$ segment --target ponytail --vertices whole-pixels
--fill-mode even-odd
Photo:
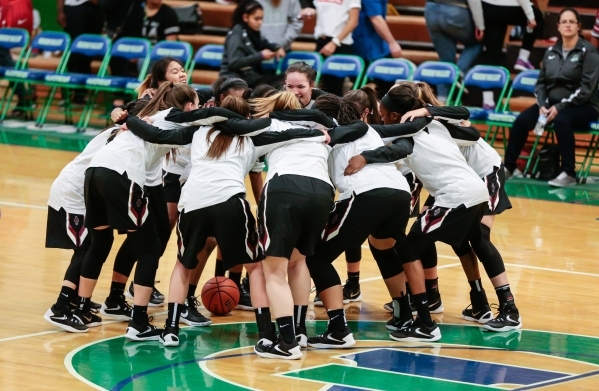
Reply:
[[[378,108],[379,98],[376,88],[373,84],[368,84],[357,90],[350,91],[344,96],[343,100],[347,102],[352,102],[358,105],[361,113],[368,109],[367,122],[371,124],[382,124],[380,113]]]
[[[212,134],[217,130],[213,127],[206,135],[206,140],[209,145],[209,148],[205,156],[207,159],[216,160],[225,154],[236,137],[237,137],[237,143],[236,150],[240,151],[244,144],[246,138],[239,136],[233,136],[221,132],[217,134],[214,140],[210,141]],[[250,107],[246,100],[232,96],[227,96],[223,101],[221,107],[231,110],[247,118],[250,116]]]

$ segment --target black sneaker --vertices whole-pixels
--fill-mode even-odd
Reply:
[[[168,347],[172,347],[179,346],[179,327],[172,327],[166,326],[160,335],[159,340],[161,344]]]
[[[323,307],[324,305],[319,295],[320,294],[316,294],[314,298],[314,306],[319,307]]]
[[[479,323],[480,324],[484,324],[493,319],[493,314],[489,305],[485,304],[482,308],[478,308],[475,310],[471,303],[467,308],[462,311],[463,318],[466,320]]]
[[[393,312],[393,301],[391,301],[389,302],[384,304],[383,307],[386,311],[391,312]]]
[[[308,344],[307,343],[308,339],[306,329],[301,327],[296,327],[295,329],[296,339],[298,343],[298,345],[302,348],[307,348]]]
[[[246,275],[243,278],[241,282],[242,287],[249,293],[250,293],[250,284],[249,275],[246,271]]]
[[[43,318],[48,322],[69,332],[76,333],[84,333],[88,331],[88,327],[81,323],[78,319],[73,317],[71,311],[67,308],[57,308],[55,304],[49,309],[47,310]]]
[[[501,332],[512,330],[520,329],[522,326],[522,321],[518,311],[516,307],[512,305],[503,304],[499,309],[499,311],[495,319],[490,320],[483,325],[483,328],[490,331]]]
[[[152,296],[157,298],[158,299],[163,301],[164,303],[165,298],[164,294],[157,290],[156,286],[154,284]],[[160,283],[160,281],[155,281],[155,284]]]
[[[130,305],[126,302],[124,294],[120,296],[117,300],[111,300],[108,297],[105,302],[101,307],[100,312],[101,314],[112,318],[117,320],[124,321],[129,321],[131,318],[132,309]]]
[[[149,318],[145,324],[139,325],[134,323],[133,319],[130,320],[126,331],[125,337],[130,340],[135,341],[150,341],[159,340],[161,335],[164,330],[153,325],[149,323],[153,318]]]
[[[154,286],[148,305],[150,307],[156,307],[163,306],[164,304],[164,295],[161,294]],[[128,289],[126,290],[125,295],[129,300],[134,300],[134,284],[135,283],[131,282]]]
[[[254,311],[253,310],[253,309],[250,296],[249,291],[246,291],[242,283],[239,287],[240,294],[240,298],[238,303],[235,309],[240,310]]]
[[[73,318],[75,318],[81,323],[88,327],[96,327],[102,325],[102,319],[92,311],[85,313],[77,308],[73,313]]]
[[[103,305],[92,301],[90,303],[90,309],[96,311],[96,312],[100,310],[102,306]]]
[[[344,331],[340,332],[335,330],[328,329],[325,333],[312,337],[308,338],[308,346],[316,348],[325,349],[348,348],[355,345],[356,342],[351,331],[349,327],[346,327]]]
[[[186,299],[185,303],[185,307],[181,313],[180,322],[184,323],[191,326],[198,326],[202,327],[211,325],[212,323],[211,319],[207,318],[198,311],[199,302],[197,301],[196,297],[191,296]]]
[[[435,322],[430,327],[421,322],[418,317],[408,328],[390,333],[390,338],[397,341],[404,342],[433,342],[441,339],[441,333],[439,328]]]
[[[411,316],[408,318],[397,318],[393,316],[388,322],[387,320],[386,327],[387,329],[393,331],[398,331],[403,330],[411,326],[413,322],[413,318]]]
[[[358,284],[357,288],[349,285],[346,280],[346,284],[343,287],[343,304],[347,304],[351,302],[356,302],[361,301],[362,296],[359,284]]]
[[[277,342],[269,344],[270,341],[262,338],[254,348],[255,353],[259,356],[264,358],[285,359],[289,360],[294,359],[299,359],[303,356],[300,347],[295,339],[289,344],[285,343],[280,337]]]

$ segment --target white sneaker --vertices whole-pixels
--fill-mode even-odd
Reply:
[[[576,178],[570,176],[566,173],[562,171],[557,177],[547,183],[551,186],[558,187],[566,187],[573,186],[577,185]]]

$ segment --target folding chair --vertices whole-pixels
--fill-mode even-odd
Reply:
[[[135,88],[142,82],[146,75],[149,63],[149,57],[151,45],[150,40],[139,38],[125,38],[120,39],[114,43],[110,52],[110,58],[115,57],[138,61],[139,74],[137,78],[116,76],[88,77],[85,82],[85,87],[92,92],[86,110],[82,115],[77,127],[79,131],[84,131],[87,127],[93,111],[93,106],[98,96],[99,92],[135,94]],[[107,110],[111,107],[108,103],[111,100],[105,99]]]
[[[29,56],[30,51],[25,49],[29,42],[29,34],[25,29],[9,28],[0,28],[0,47],[6,50],[9,57],[11,49],[20,49],[19,55],[14,66],[6,66],[0,67],[0,79],[7,79],[6,74],[7,72],[12,73],[25,67]],[[0,118],[0,122],[3,121],[14,92],[15,84],[8,86],[6,89],[0,104],[3,109],[3,114]]]
[[[365,73],[361,87],[371,82],[382,81],[389,84],[404,80],[412,80],[412,76],[416,67],[411,61],[399,58],[397,59],[379,59],[371,63]]]
[[[184,68],[189,74],[193,69],[194,64],[193,59],[193,48],[188,42],[172,41],[162,41],[154,45],[150,57],[150,64],[151,64],[160,59],[166,57],[171,57],[180,61],[184,64]]]
[[[481,108],[469,108],[471,112],[470,122],[485,124],[489,113],[493,112],[497,113],[500,112],[501,103],[506,93],[510,78],[510,72],[504,67],[481,65],[473,67],[466,75],[461,86],[453,105],[462,105],[462,98],[466,87],[473,87],[485,90],[500,90],[500,94],[496,102],[498,102],[494,110],[488,110]]]
[[[51,74],[45,75],[43,79],[40,83],[51,87],[48,95],[41,110],[38,114],[35,126],[42,127],[45,122],[55,95],[57,89],[62,88],[65,105],[64,110],[66,124],[71,124],[73,123],[71,106],[69,96],[71,89],[85,89],[87,79],[91,77],[105,77],[110,59],[111,42],[107,37],[99,35],[83,34],[74,40],[65,58],[65,66],[70,55],[75,53],[92,58],[102,58],[100,66],[96,75],[82,74],[65,72],[66,66]],[[89,106],[93,107],[91,100],[87,102],[82,114],[85,113]]]
[[[290,65],[294,63],[303,61],[316,70],[317,74],[317,80],[323,63],[323,59],[321,55],[317,52],[295,51],[290,51],[281,62],[280,69],[280,73],[285,72]]]
[[[208,44],[201,47],[197,52],[194,58],[194,67],[200,65],[202,69],[206,69],[219,70],[221,65],[224,49],[224,45]]]
[[[319,73],[316,80],[316,84],[318,84],[322,76],[325,75],[341,78],[349,77],[355,79],[352,89],[357,89],[361,84],[362,77],[364,73],[365,67],[364,61],[361,57],[352,55],[332,55],[325,60]]]
[[[459,69],[455,64],[447,62],[431,61],[426,61],[419,65],[413,75],[412,79],[416,82],[424,82],[436,88],[441,85],[450,85],[450,89],[448,93],[446,104],[451,106],[454,93],[456,92],[459,75]]]

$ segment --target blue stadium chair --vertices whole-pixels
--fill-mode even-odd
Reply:
[[[193,48],[188,42],[170,41],[162,41],[154,45],[150,57],[150,62],[152,63],[164,57],[172,57],[182,62],[186,71],[190,73],[193,69]]]
[[[449,85],[450,87],[447,98],[446,104],[450,105],[457,88],[457,85],[459,77],[459,69],[455,64],[447,62],[433,61],[427,61],[420,64],[417,68],[412,79],[418,82],[424,82],[436,88],[441,85]]]
[[[125,37],[118,40],[114,43],[110,52],[110,57],[122,58],[131,61],[136,60],[139,68],[139,73],[138,78],[117,76],[87,77],[85,84],[87,90],[92,91],[84,112],[81,117],[77,129],[83,132],[87,127],[89,123],[95,102],[99,92],[135,94],[135,90],[145,78],[149,63],[151,44],[149,40],[140,38],[127,38]],[[109,110],[112,99],[105,99],[106,109]]]
[[[317,74],[317,79],[321,69],[322,68],[323,60],[322,56],[316,52],[294,51],[290,51],[281,62],[280,72],[285,72],[290,65],[296,62],[304,61],[310,66],[316,70]]]
[[[352,89],[358,88],[361,84],[362,77],[365,69],[365,65],[363,60],[361,57],[352,55],[332,55],[326,59],[316,80],[316,84],[319,83],[321,76],[326,75],[341,78],[349,77],[355,79]]]
[[[67,33],[47,31],[39,34],[35,36],[27,50],[23,50],[22,66],[21,69],[14,69],[4,68],[0,69],[3,78],[14,83],[13,88],[6,89],[4,96],[0,103],[0,107],[4,108],[0,117],[0,122],[4,120],[15,92],[15,86],[19,83],[30,85],[40,84],[46,75],[54,73],[54,71],[28,68],[28,62],[31,55],[32,51],[62,53],[57,68],[61,70],[66,67],[66,57],[70,43],[70,37]],[[22,110],[26,113],[26,117],[31,117],[33,110],[32,105],[14,107]]]
[[[194,64],[202,66],[202,68],[208,68],[212,69],[219,70],[221,65],[224,49],[224,45],[208,44],[201,47],[197,52],[194,58]]]
[[[404,59],[396,58],[398,59],[379,59],[372,62],[366,71],[363,80],[362,87],[372,81],[380,80],[389,83],[393,83],[397,81],[408,80],[412,80],[412,76],[416,67],[411,61]]]
[[[282,62],[281,60],[277,61],[276,58],[272,58],[274,59],[262,61],[262,70],[270,73],[279,74],[280,72],[280,67]]]
[[[38,116],[36,123],[37,127],[42,127],[45,122],[57,89],[62,88],[65,105],[64,109],[65,123],[72,124],[72,110],[69,97],[70,89],[85,89],[87,79],[95,75],[64,72],[66,69],[58,69],[54,73],[46,75],[40,83],[51,87],[50,91]],[[110,53],[112,45],[111,41],[105,36],[88,34],[83,34],[74,40],[64,60],[68,62],[68,57],[74,53],[91,58],[102,58],[101,63],[98,71],[95,77],[104,77],[107,71],[110,58]]]
[[[454,105],[461,105],[464,91],[466,87],[474,87],[483,90],[501,90],[496,102],[498,102],[494,110],[486,110],[482,108],[469,108],[471,112],[470,120],[474,123],[485,123],[490,112],[499,113],[502,106],[503,99],[506,93],[510,78],[510,74],[508,70],[503,67],[482,65],[478,65],[473,68],[466,74],[461,87],[455,100]]]
[[[5,70],[18,69],[24,68],[25,64],[24,60],[26,52],[25,48],[26,48],[29,42],[29,34],[25,29],[9,28],[0,28],[0,47],[8,50],[22,48],[17,59],[14,67],[0,67],[0,77],[4,76]]]

